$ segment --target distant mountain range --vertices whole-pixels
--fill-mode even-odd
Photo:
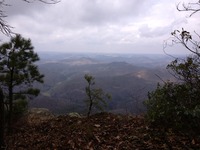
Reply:
[[[137,114],[145,111],[145,107],[143,106],[143,102],[147,97],[147,92],[155,89],[157,82],[161,82],[160,77],[164,80],[172,78],[164,67],[173,59],[165,55],[136,55],[104,54],[76,54],[54,53],[39,53],[41,60],[38,64],[40,70],[45,76],[45,83],[42,85],[35,85],[41,89],[41,93],[38,97],[31,101],[30,106],[33,107],[45,107],[57,114],[72,112],[86,113],[86,106],[84,102],[85,98],[86,98],[85,91],[86,82],[84,78],[84,74],[90,74],[95,77],[96,85],[112,95],[112,100],[108,102],[108,106],[107,111],[118,113],[132,113]]]

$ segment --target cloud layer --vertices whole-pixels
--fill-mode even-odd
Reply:
[[[63,0],[59,3],[55,5],[47,5],[36,1],[30,4],[19,0],[15,1],[11,0],[6,0],[11,6],[4,8],[8,15],[7,19],[8,23],[14,27],[13,31],[31,39],[37,51],[50,51],[83,52],[103,52],[126,53],[162,53],[162,48],[163,40],[169,38],[170,32],[177,28],[188,27],[193,30],[197,30],[200,23],[198,20],[199,14],[191,18],[186,17],[187,13],[181,13],[176,10],[176,5],[180,1],[168,0],[157,1],[151,0],[146,1],[144,0],[139,1],[133,0],[116,0],[112,1],[108,0],[80,0],[76,1],[72,0]]]

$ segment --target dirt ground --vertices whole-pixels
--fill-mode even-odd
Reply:
[[[89,118],[81,117],[83,118],[64,116],[58,116],[53,118],[49,120],[38,124],[30,123],[26,122],[24,119],[15,125],[13,134],[5,137],[6,145],[8,150],[14,149],[23,150],[90,150],[146,150],[150,149],[154,150],[159,149],[178,149],[182,150],[187,149],[200,149],[200,136],[188,136],[179,132],[175,132],[170,129],[153,128],[148,125],[145,121],[144,117],[140,116],[130,116],[116,115],[108,113],[101,113],[92,116]]]

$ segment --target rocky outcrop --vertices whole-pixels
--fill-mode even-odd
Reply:
[[[33,108],[29,110],[27,116],[27,120],[29,124],[39,124],[47,121],[53,118],[54,118],[54,116],[48,109],[44,108]]]
[[[79,113],[75,112],[72,112],[67,115],[71,117],[82,118],[82,117]]]

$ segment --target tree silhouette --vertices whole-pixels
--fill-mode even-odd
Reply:
[[[39,60],[39,59],[38,55],[32,50],[34,49],[31,43],[31,41],[29,38],[28,40],[21,37],[21,35],[16,35],[15,37],[11,38],[11,41],[7,43],[2,44],[0,47],[0,83],[4,93],[5,97],[6,103],[8,106],[8,126],[11,127],[11,124],[13,112],[13,101],[15,100],[22,99],[26,99],[28,95],[29,96],[36,96],[39,94],[39,90],[34,88],[33,87],[33,83],[37,82],[42,83],[44,75],[40,74],[40,73],[37,67],[34,63]]]
[[[104,107],[106,107],[107,104],[105,100],[103,99],[111,99],[111,96],[109,94],[105,94],[101,88],[93,88],[94,84],[95,86],[95,80],[94,82],[95,78],[93,76],[86,74],[84,77],[88,84],[85,89],[87,97],[86,102],[88,106],[87,118],[88,117],[89,117],[92,111],[92,108],[95,107],[97,109],[102,111]]]

